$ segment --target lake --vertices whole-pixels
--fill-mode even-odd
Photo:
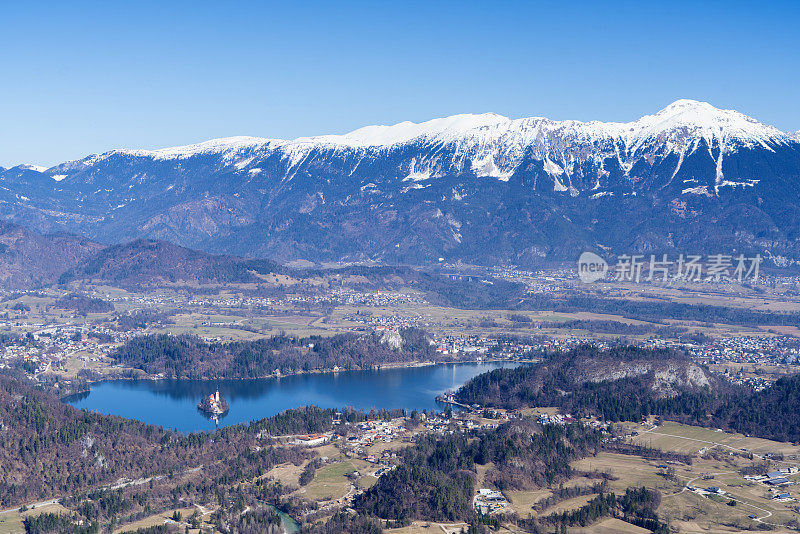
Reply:
[[[64,400],[74,406],[106,414],[117,415],[184,432],[212,430],[218,425],[197,409],[197,404],[202,396],[212,394],[217,388],[229,403],[230,411],[218,421],[219,426],[238,424],[271,416],[288,409],[312,404],[325,408],[353,407],[361,410],[403,408],[410,410],[441,410],[445,407],[434,400],[438,394],[457,388],[476,375],[501,367],[514,367],[520,364],[512,362],[492,362],[488,363],[464,363],[363,371],[350,371],[335,373],[293,375],[279,378],[236,380],[120,380],[101,382],[92,385],[91,391]]]

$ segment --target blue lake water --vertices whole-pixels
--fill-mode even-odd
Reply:
[[[124,380],[100,382],[93,385],[90,392],[65,400],[76,407],[134,419],[184,432],[213,430],[216,424],[195,407],[202,396],[213,393],[216,387],[229,403],[230,411],[219,420],[219,427],[242,423],[271,416],[287,409],[311,404],[326,408],[352,407],[363,410],[394,408],[440,410],[444,407],[434,400],[438,394],[457,388],[476,375],[501,367],[513,367],[519,364],[504,363],[467,363],[391,369],[288,376],[280,378],[205,381],[197,380]]]

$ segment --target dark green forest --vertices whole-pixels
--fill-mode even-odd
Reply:
[[[577,424],[564,427],[551,425],[541,426],[529,420],[518,420],[502,425],[495,430],[484,431],[471,436],[457,434],[440,437],[425,435],[419,438],[414,446],[403,450],[401,466],[382,476],[372,488],[356,499],[354,506],[359,512],[401,522],[417,519],[436,521],[477,521],[472,502],[476,483],[475,466],[493,463],[493,467],[487,472],[486,482],[502,490],[539,488],[566,480],[572,475],[571,461],[594,453],[600,446],[601,436],[598,431]]]
[[[574,370],[584,368],[587,361],[625,362],[631,366],[649,362],[673,362],[677,367],[688,363],[684,355],[670,350],[650,350],[634,347],[617,347],[605,351],[587,345],[565,353],[554,354],[540,364],[509,369],[498,369],[474,378],[459,390],[458,397],[462,402],[493,407],[516,408],[528,406],[557,406],[568,413],[596,416],[609,421],[640,421],[651,415],[695,425],[717,427],[778,441],[800,441],[800,422],[796,415],[800,410],[800,375],[792,375],[779,379],[771,387],[759,392],[711,378],[709,385],[700,387],[689,384],[675,384],[667,391],[656,389],[654,372],[612,380],[585,381]]]
[[[331,370],[335,365],[341,369],[369,369],[384,364],[435,360],[436,354],[422,330],[408,328],[400,332],[403,342],[399,350],[381,342],[377,335],[340,334],[330,337],[317,336],[302,338],[280,335],[258,340],[223,343],[207,343],[197,336],[160,334],[134,338],[112,353],[111,357],[127,366],[140,369],[150,374],[162,374],[167,377],[184,378],[252,378],[268,376],[278,370],[283,374],[315,370]]]
[[[655,323],[663,323],[665,319],[743,325],[800,325],[800,314],[788,312],[767,312],[741,308],[700,304],[693,304],[665,301],[650,301],[608,298],[577,293],[557,294],[540,293],[527,295],[521,298],[516,306],[517,309],[548,310],[559,312],[575,312],[591,310],[596,313],[615,315]]]
[[[136,421],[79,410],[61,402],[58,398],[19,381],[0,375],[0,477],[0,506],[6,507],[43,498],[71,495],[107,484],[121,478],[136,479],[177,473],[207,465],[208,481],[213,473],[222,478],[256,476],[278,463],[305,459],[308,453],[303,449],[272,447],[269,436],[276,435],[331,431],[335,411],[311,407],[295,409],[245,425],[226,427],[211,433],[181,434]],[[365,414],[344,414],[354,420],[366,418]]]

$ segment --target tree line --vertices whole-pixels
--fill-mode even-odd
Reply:
[[[150,374],[161,374],[167,377],[182,378],[254,378],[272,375],[276,370],[283,374],[316,370],[347,369],[368,369],[385,364],[435,360],[436,354],[423,331],[413,328],[407,328],[400,331],[402,346],[397,349],[383,343],[378,335],[339,334],[331,337],[313,336],[304,338],[281,335],[255,340],[224,343],[209,343],[196,336],[161,334],[136,337],[117,349],[111,357],[127,366],[140,369]]]

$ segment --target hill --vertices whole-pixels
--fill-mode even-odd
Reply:
[[[289,445],[276,447],[269,435],[305,434],[331,431],[336,410],[308,407],[291,409],[271,417],[206,433],[183,434],[135,421],[76,409],[31,383],[0,373],[0,509],[46,499],[59,502],[58,506],[35,505],[43,510],[25,520],[26,532],[111,532],[126,524],[131,526],[122,530],[135,531],[139,520],[171,514],[193,502],[215,510],[211,521],[218,532],[280,532],[280,520],[270,505],[298,512],[300,506],[287,499],[288,488],[264,476],[276,465],[290,463],[299,466],[315,454],[306,448]],[[347,415],[354,421],[365,420],[364,414],[348,410]]]
[[[343,370],[368,369],[404,362],[435,361],[436,355],[425,332],[415,329],[405,329],[400,332],[400,347],[396,349],[385,343],[376,334],[360,336],[350,333],[324,337],[297,338],[280,335],[256,340],[225,343],[208,343],[195,336],[187,335],[176,336],[165,334],[141,336],[132,339],[114,351],[110,357],[129,367],[140,369],[151,375],[158,374],[172,378],[215,379],[220,378],[259,378],[273,375],[277,371],[285,375],[300,371],[329,370],[336,368]]]
[[[40,286],[81,281],[107,284],[136,289],[174,284],[206,284],[263,283],[265,274],[285,274],[296,282],[312,281],[366,290],[392,290],[412,288],[424,293],[430,302],[465,308],[501,308],[524,292],[522,285],[496,279],[488,280],[478,279],[454,280],[440,274],[407,267],[373,267],[357,266],[334,269],[292,269],[269,260],[210,254],[162,241],[140,239],[117,245],[106,245],[68,234],[42,235],[14,223],[0,222],[0,287],[7,289],[29,289]]]
[[[214,255],[181,247],[164,241],[138,240],[124,244],[108,246],[82,237],[64,233],[43,235],[16,224],[0,221],[0,287],[8,289],[28,289],[40,286],[79,280],[106,282],[123,286],[154,285],[177,282],[220,283],[258,282],[258,274],[286,272],[285,268],[271,261]]]
[[[458,391],[458,396],[464,403],[515,408],[526,406],[560,406],[568,411],[598,415],[614,420],[638,418],[653,412],[650,403],[686,394],[703,394],[723,385],[703,368],[692,362],[684,354],[671,350],[649,350],[636,347],[616,347],[605,351],[592,346],[583,346],[564,353],[555,353],[537,365],[498,370],[475,377]]]
[[[128,243],[106,247],[94,256],[65,272],[59,278],[59,283],[66,283],[75,279],[101,281],[123,286],[156,285],[166,283],[184,282],[207,283],[242,283],[260,281],[256,273],[283,272],[283,268],[277,264],[264,260],[252,260],[227,256],[214,255],[178,246],[164,241],[146,240],[137,240]]]
[[[61,273],[82,263],[102,250],[103,245],[78,236],[63,234],[40,235],[24,227],[6,222],[0,221],[0,286],[10,289],[25,289],[55,282]]]
[[[697,425],[728,429],[760,437],[782,441],[800,441],[800,428],[795,415],[800,408],[800,374],[781,378],[768,388],[757,392],[743,386],[734,386],[718,378],[677,351],[660,349],[652,350],[635,347],[620,347],[604,350],[589,346],[584,346],[565,353],[557,353],[537,365],[495,370],[478,376],[466,383],[456,394],[462,403],[509,408],[555,406],[568,413],[596,416],[609,421],[640,421],[651,415]]]

